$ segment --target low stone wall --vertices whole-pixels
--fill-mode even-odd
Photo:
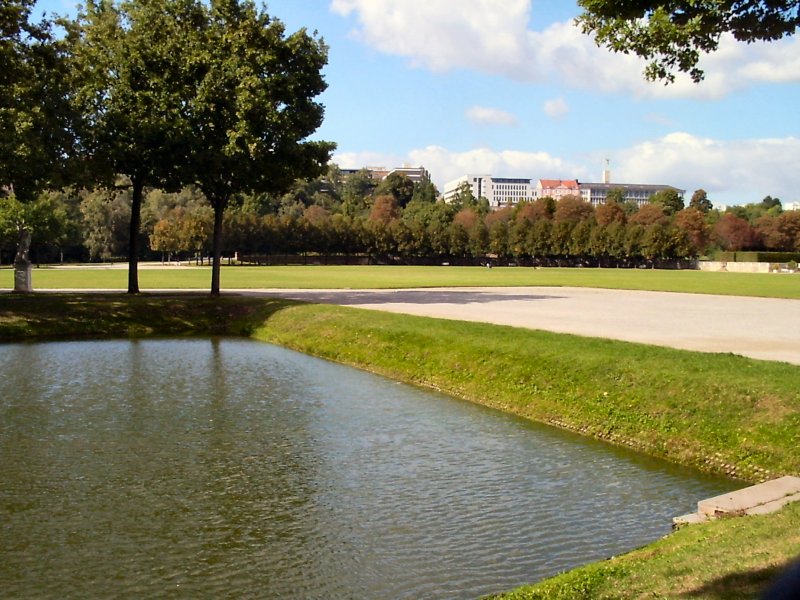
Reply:
[[[727,272],[752,273],[770,273],[770,263],[758,262],[731,262],[709,261],[698,261],[698,268],[702,271]]]

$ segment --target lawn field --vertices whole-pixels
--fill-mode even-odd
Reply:
[[[272,267],[224,266],[221,275],[222,289],[317,289],[338,288],[361,289],[378,288],[475,287],[542,286],[580,287],[678,292],[800,299],[800,275],[784,274],[754,274],[632,269],[588,269],[501,267],[490,269],[479,267],[353,266],[276,266]],[[94,266],[83,268],[34,268],[33,273],[34,289],[100,289],[125,290],[127,286],[127,269],[119,268],[105,268]],[[139,279],[141,289],[210,289],[211,272],[208,267],[140,268]],[[0,289],[12,289],[13,273],[9,267],[0,271]]]

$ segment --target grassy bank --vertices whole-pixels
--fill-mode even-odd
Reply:
[[[678,462],[755,481],[783,474],[800,474],[800,371],[799,367],[726,355],[713,355],[489,325],[413,317],[324,305],[307,305],[271,299],[226,297],[214,300],[199,294],[130,297],[64,294],[23,296],[0,295],[0,341],[108,336],[246,335],[366,369],[397,379],[433,388],[541,422],[550,423]],[[639,598],[644,597],[753,598],[778,569],[800,551],[800,507],[794,505],[777,514],[759,518],[731,519],[689,528],[634,553],[585,567],[517,593],[511,598]]]
[[[489,269],[477,267],[343,266],[294,266],[260,267],[235,266],[222,268],[221,279],[223,289],[294,288],[388,288],[478,286],[560,286],[681,292],[800,299],[800,276],[785,274],[756,274],[617,269],[539,269],[514,267]],[[79,269],[40,268],[33,271],[33,287],[41,289],[110,289],[125,290],[127,286],[127,271],[123,268],[106,268],[92,267]],[[210,269],[203,267],[168,267],[161,269],[140,269],[139,276],[141,289],[207,289],[210,285]],[[8,268],[0,270],[0,289],[13,287],[13,272]]]
[[[758,598],[800,553],[800,503],[796,503],[773,515],[721,520],[682,529],[654,543],[630,553],[576,569],[531,586],[527,586],[497,597],[503,600],[553,600],[673,598],[716,600],[749,600]]]

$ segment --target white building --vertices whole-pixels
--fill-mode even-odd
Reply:
[[[535,191],[530,179],[494,177],[489,175],[468,174],[445,184],[443,192],[444,202],[451,202],[465,184],[469,185],[473,196],[477,198],[486,198],[491,208],[495,209],[514,205],[524,200],[533,200]]]
[[[607,168],[602,172],[602,183],[582,183],[575,179],[568,180],[554,179],[539,179],[534,186],[531,179],[494,177],[489,174],[469,174],[446,183],[443,192],[444,202],[451,202],[465,184],[469,185],[474,198],[487,198],[490,208],[496,209],[517,204],[522,201],[550,197],[557,201],[564,196],[571,195],[579,196],[594,206],[605,204],[609,191],[618,189],[622,190],[624,201],[634,201],[640,206],[648,203],[657,192],[665,190],[674,190],[683,198],[685,191],[666,185],[611,183],[611,172]]]
[[[640,206],[649,203],[650,200],[657,192],[665,190],[673,190],[679,193],[682,198],[686,191],[665,185],[635,184],[600,183],[579,183],[580,194],[585,201],[590,203],[594,206],[605,204],[608,193],[612,190],[618,189],[622,190],[624,197],[624,201],[631,201],[635,202]]]

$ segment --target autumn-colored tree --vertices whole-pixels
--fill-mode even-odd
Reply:
[[[606,226],[613,222],[626,223],[627,217],[623,208],[618,202],[607,202],[595,208],[595,219],[598,225],[602,226]]]
[[[705,215],[699,208],[693,207],[689,207],[677,213],[675,217],[675,226],[686,233],[688,237],[693,256],[695,256],[703,253],[708,245],[710,237],[710,230],[706,220]]]
[[[765,215],[757,220],[755,228],[757,235],[767,249],[785,251],[797,251],[800,247],[800,211],[786,211],[777,216]]]
[[[399,218],[402,214],[394,196],[390,195],[382,195],[375,198],[369,216],[369,222],[380,222],[388,225],[392,221]]]
[[[474,209],[468,207],[460,210],[453,218],[453,222],[460,224],[462,226],[467,230],[471,229],[480,218]]]
[[[532,210],[531,215],[534,221],[542,219],[552,219],[555,213],[556,203],[552,197],[545,197],[536,199],[532,204]]]
[[[713,238],[723,250],[732,251],[736,251],[749,248],[753,245],[755,236],[753,229],[749,223],[744,219],[732,213],[729,212],[722,215],[720,219],[713,228]]]
[[[629,217],[628,222],[632,224],[639,225],[646,228],[653,224],[666,224],[669,220],[663,208],[660,204],[646,204],[641,206],[637,212]]]
[[[559,199],[556,205],[554,216],[555,223],[576,223],[592,216],[594,212],[592,205],[585,201],[580,196],[574,195],[566,195]]]

